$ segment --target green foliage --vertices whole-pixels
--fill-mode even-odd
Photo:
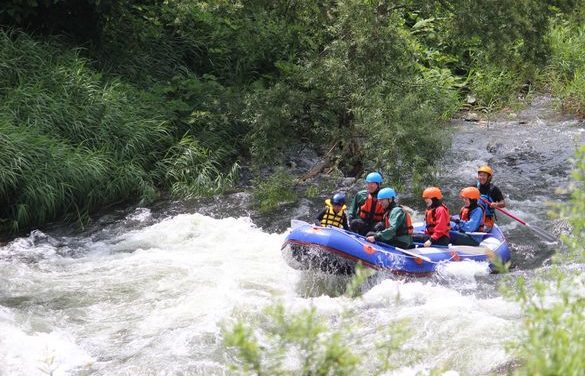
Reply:
[[[373,276],[375,273],[374,269],[366,268],[360,264],[357,264],[355,270],[355,274],[347,285],[346,288],[345,295],[351,298],[356,298],[362,294],[361,287],[367,281],[369,277]]]
[[[84,196],[85,188],[71,185],[81,193],[58,193],[46,203],[22,194],[26,185],[44,186],[47,192],[60,192],[53,185],[64,172],[34,156],[24,153],[32,168],[5,173],[1,218],[13,228],[22,228],[66,215],[84,217],[94,209],[125,201],[152,198],[160,188],[178,198],[217,194],[235,185],[239,163],[245,162],[253,167],[281,165],[294,144],[310,144],[341,172],[354,177],[369,169],[381,169],[398,187],[428,180],[445,147],[443,122],[459,109],[462,93],[473,92],[481,105],[491,111],[515,100],[518,91],[535,82],[547,82],[564,101],[565,108],[582,114],[585,102],[583,60],[583,0],[500,0],[487,2],[407,0],[399,3],[352,0],[329,2],[310,0],[301,2],[252,0],[203,2],[197,0],[121,2],[106,0],[63,1],[59,0],[28,1],[8,0],[0,4],[0,124],[6,131],[7,150],[25,138],[33,144],[43,137],[62,158],[98,158],[101,166],[89,181],[103,191]],[[273,210],[286,190],[274,183],[256,182],[261,210]],[[31,170],[54,174],[46,185],[19,176]],[[61,42],[41,41],[43,37],[58,35]],[[12,31],[8,27],[20,27],[36,37]]]
[[[271,176],[265,179],[263,178],[256,178],[254,181],[254,195],[255,205],[261,213],[266,214],[276,210],[283,204],[294,202],[297,200],[297,195],[293,188],[295,182],[292,176],[283,168],[278,168]]]
[[[141,91],[117,78],[106,78],[93,70],[76,51],[62,52],[62,46],[54,42],[39,42],[20,32],[0,32],[0,100],[0,152],[2,171],[0,175],[0,231],[19,232],[58,218],[76,221],[82,224],[88,220],[90,213],[108,206],[136,200],[150,201],[155,198],[159,187],[168,188],[175,197],[191,197],[219,193],[234,185],[238,176],[236,128],[228,127],[229,111],[222,106],[220,97],[225,98],[223,87],[210,79],[203,81],[190,76],[180,82],[158,87],[154,92]]]
[[[522,375],[581,375],[585,366],[585,359],[582,355],[585,351],[585,300],[583,296],[583,285],[585,281],[581,270],[574,267],[576,263],[584,264],[583,244],[585,244],[585,218],[582,213],[585,208],[585,147],[581,147],[574,176],[576,185],[573,192],[571,201],[562,211],[572,227],[570,235],[564,236],[563,241],[567,249],[556,257],[555,266],[550,273],[544,275],[531,286],[526,285],[523,279],[519,280],[517,297],[525,314],[524,329],[525,337],[519,345],[517,353],[522,359],[524,366],[515,373]]]
[[[229,188],[234,187],[238,178],[239,167],[237,163],[233,164],[229,172],[224,173],[221,164],[221,151],[213,151],[204,147],[195,139],[189,136],[184,136],[177,144],[170,148],[166,157],[160,162],[164,167],[166,181],[171,182],[170,193],[177,198],[191,198],[205,196],[209,196],[223,192]]]
[[[583,53],[585,46],[585,27],[582,25],[577,25],[564,21],[556,24],[552,27],[549,36],[550,43],[553,51],[551,61],[547,68],[547,83],[563,101],[563,106],[566,110],[580,114],[585,116],[585,57]]]
[[[35,42],[25,34],[0,32],[0,59],[3,65],[0,75],[0,114],[2,173],[0,177],[0,218],[4,218],[2,230],[15,232],[64,216],[84,223],[89,213],[105,206],[138,198],[153,198],[154,186],[147,170],[153,166],[158,152],[169,142],[163,121],[147,107],[150,103],[147,97],[116,80],[104,82],[99,75],[91,71],[75,52],[61,53],[54,45]]]
[[[514,101],[524,82],[524,78],[515,71],[506,67],[499,67],[492,65],[485,65],[472,71],[469,76],[470,90],[478,97],[478,105],[485,108],[489,111],[501,108]]]
[[[267,309],[265,313],[267,322],[256,323],[264,327],[261,333],[240,321],[234,325],[233,329],[225,332],[225,345],[229,348],[234,348],[239,361],[232,369],[239,370],[241,374],[272,375],[351,375],[356,373],[359,358],[354,353],[346,342],[349,338],[339,330],[331,330],[322,318],[318,317],[315,308],[307,309],[295,314],[288,314],[281,303]],[[298,363],[298,370],[289,369],[285,362],[293,359]]]
[[[348,310],[329,318],[325,317],[312,307],[296,312],[286,309],[281,302],[267,308],[262,315],[253,320],[239,320],[232,326],[223,330],[225,347],[236,356],[230,368],[241,374],[270,375],[380,375],[385,374],[394,368],[398,353],[404,341],[408,326],[406,322],[397,322],[375,332],[374,338],[369,338],[370,343],[365,344],[361,342],[361,336],[357,334],[360,330],[361,324],[354,313]],[[370,274],[362,269],[358,268],[358,274],[348,286],[346,296],[351,297],[359,297],[358,288]]]

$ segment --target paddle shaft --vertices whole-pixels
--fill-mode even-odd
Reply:
[[[499,211],[520,223],[530,229],[536,234],[542,238],[547,241],[554,242],[558,240],[555,236],[540,228],[529,224],[507,211],[503,209],[496,207],[495,209]],[[482,198],[481,200],[485,202],[489,205],[491,203],[487,200]]]

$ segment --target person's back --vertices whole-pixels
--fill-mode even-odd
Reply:
[[[377,231],[368,233],[367,240],[372,242],[378,240],[397,247],[404,248],[413,248],[413,242],[412,236],[413,230],[412,221],[409,214],[405,211],[403,207],[397,204],[395,200],[396,194],[392,188],[382,188],[378,194],[378,198],[385,209],[384,220],[382,228],[376,228]]]
[[[345,206],[346,197],[344,193],[337,193],[330,199],[325,200],[325,208],[321,211],[317,217],[319,223],[323,226],[332,226],[342,228],[349,230],[348,222],[346,214],[346,204]]]

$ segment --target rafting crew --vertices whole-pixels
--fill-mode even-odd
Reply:
[[[325,208],[318,214],[318,223],[323,226],[332,226],[346,229],[364,236],[371,242],[380,241],[401,248],[411,248],[415,242],[427,247],[435,246],[462,245],[477,246],[485,234],[491,230],[495,221],[495,210],[506,206],[505,200],[499,188],[492,183],[493,169],[486,164],[478,168],[477,182],[476,186],[464,187],[458,195],[464,201],[458,215],[451,216],[448,208],[443,202],[443,195],[439,187],[428,187],[421,193],[426,206],[425,215],[425,228],[423,233],[413,233],[412,220],[407,211],[397,203],[396,191],[392,188],[382,188],[383,178],[379,172],[370,172],[365,179],[366,187],[355,195],[347,208],[346,204],[345,193],[336,193],[332,198],[325,201]]]
[[[504,197],[500,189],[491,182],[493,175],[493,170],[489,165],[484,165],[479,167],[476,185],[480,193],[480,197],[479,204],[484,208],[485,214],[485,230],[488,231],[492,228],[496,220],[496,215],[495,210],[505,208],[506,204]]]
[[[349,230],[348,220],[346,213],[347,206],[346,205],[346,197],[345,193],[340,192],[333,195],[333,197],[325,200],[325,208],[318,214],[317,219],[318,223],[322,226],[331,226],[346,229],[344,230]]]
[[[365,235],[369,232],[374,230],[377,223],[382,223],[385,210],[380,203],[377,196],[380,190],[383,179],[381,174],[377,172],[371,172],[365,177],[366,189],[358,192],[353,198],[348,209],[348,217],[350,230],[361,235]]]
[[[396,191],[392,188],[382,188],[377,195],[378,200],[385,211],[383,217],[383,222],[376,225],[373,231],[367,234],[366,240],[370,242],[381,241],[393,246],[406,249],[414,247],[412,235],[413,233],[413,227],[410,214],[401,206],[396,203]]]

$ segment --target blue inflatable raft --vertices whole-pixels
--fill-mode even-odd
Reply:
[[[511,259],[508,244],[500,229],[496,226],[488,233],[481,233],[476,235],[480,241],[479,246],[463,246],[451,245],[447,247],[419,247],[412,249],[403,249],[391,246],[381,242],[371,243],[365,240],[363,236],[341,229],[333,227],[324,227],[299,221],[293,221],[293,226],[282,247],[283,256],[289,266],[298,270],[320,270],[327,273],[336,274],[350,274],[354,272],[357,262],[368,268],[388,271],[393,273],[420,276],[424,276],[432,274],[440,263],[453,262],[468,260],[489,263],[493,271],[495,265],[506,263]],[[420,224],[414,228],[420,231],[424,228]]]

